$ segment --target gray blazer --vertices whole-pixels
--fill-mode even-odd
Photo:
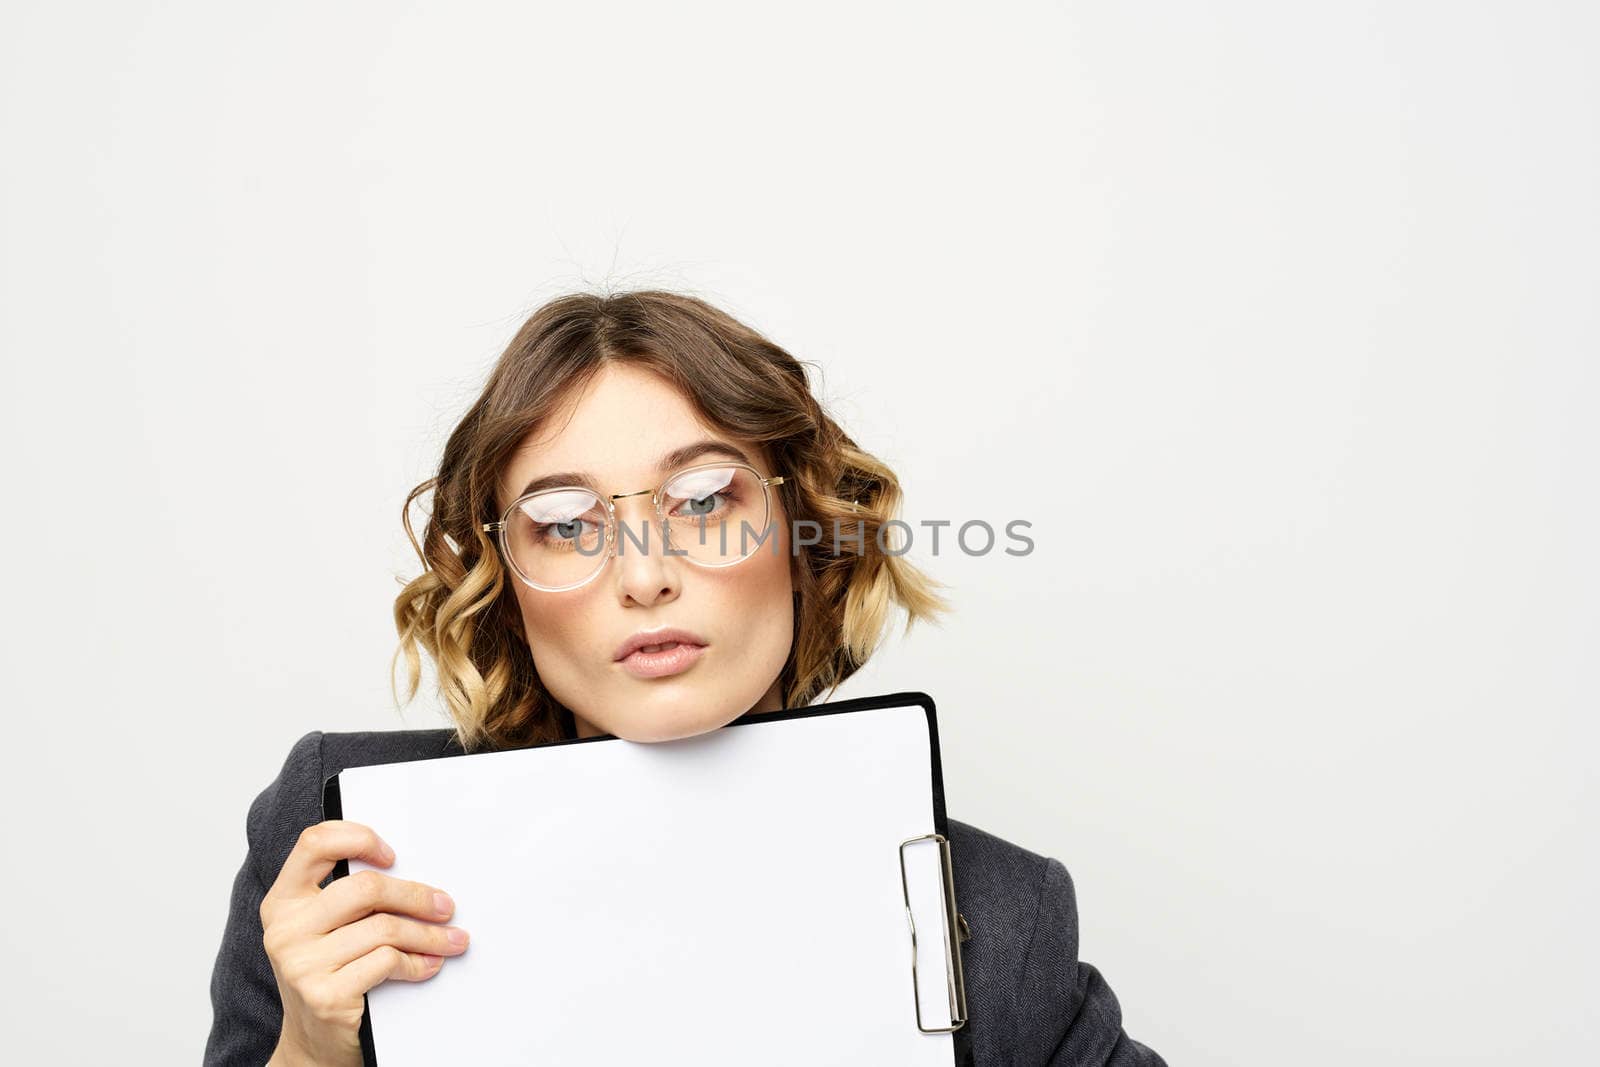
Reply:
[[[956,1035],[959,1062],[980,1065],[1090,1065],[1112,1067],[1166,1067],[1160,1056],[1124,1034],[1118,1000],[1095,967],[1077,958],[1078,932],[1073,882],[1063,865],[952,819],[948,821],[957,904],[971,934],[962,946],[969,1020]],[[281,1026],[282,1009],[274,975],[264,949],[259,906],[303,828],[320,821],[324,779],[346,768],[462,754],[449,729],[384,732],[308,733],[293,746],[277,778],[256,797],[245,820],[248,851],[233,883],[230,907],[209,987],[214,1015],[204,1057],[205,1065],[262,1065],[271,1057]]]

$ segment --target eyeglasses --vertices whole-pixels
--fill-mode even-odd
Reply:
[[[651,526],[645,525],[643,538],[618,521],[614,500],[650,493],[660,527],[663,551],[703,567],[728,567],[751,557],[774,532],[767,529],[770,512],[770,487],[783,484],[783,476],[767,478],[745,463],[721,461],[688,466],[668,476],[658,488],[604,496],[589,488],[576,486],[543,489],[520,497],[509,506],[499,521],[481,524],[484,531],[497,534],[501,556],[524,583],[541,591],[557,592],[579,588],[598,576],[613,556],[630,550],[648,552]]]

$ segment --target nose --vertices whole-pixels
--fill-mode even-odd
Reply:
[[[617,542],[613,561],[618,599],[624,605],[648,606],[670,602],[681,592],[681,565],[678,559],[663,552],[663,530],[650,497],[646,495],[616,501]]]

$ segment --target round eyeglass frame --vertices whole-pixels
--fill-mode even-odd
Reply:
[[[562,592],[579,588],[591,582],[604,572],[617,553],[617,534],[616,500],[649,493],[659,521],[665,523],[666,517],[662,512],[664,490],[669,483],[686,474],[701,470],[736,467],[750,472],[762,487],[765,514],[769,519],[772,513],[770,487],[784,484],[784,476],[763,477],[751,464],[732,460],[724,460],[696,464],[679,469],[666,476],[655,488],[607,495],[586,486],[552,486],[519,497],[507,507],[498,521],[480,524],[482,531],[496,535],[496,543],[502,560],[523,583],[540,592]],[[588,492],[603,500],[607,510],[605,533],[607,547],[594,571],[580,581],[562,586],[548,586],[535,582],[521,571],[506,543],[506,532],[514,511],[526,500],[543,494],[573,491]],[[675,558],[683,558],[700,567],[718,568],[736,565],[750,559],[761,547],[755,549],[743,556],[720,563],[703,562],[685,554],[674,553]]]

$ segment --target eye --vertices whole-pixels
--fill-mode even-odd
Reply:
[[[582,518],[565,522],[539,523],[534,526],[535,536],[543,540],[566,540],[577,541],[586,536],[584,531],[586,524]],[[595,528],[591,524],[590,531]]]
[[[723,467],[688,472],[671,480],[666,487],[663,501],[669,517],[697,519],[717,516],[736,506],[741,498],[736,479],[741,469],[733,467]]]
[[[712,514],[717,510],[718,500],[726,498],[726,494],[714,493],[705,497],[691,498],[684,501],[678,506],[676,513],[695,517]]]
[[[517,527],[522,535],[513,539],[518,544],[525,543],[539,550],[562,551],[578,545],[591,546],[599,542],[605,526],[605,512],[595,495],[585,490],[559,490],[537,495],[522,503],[518,509]]]

